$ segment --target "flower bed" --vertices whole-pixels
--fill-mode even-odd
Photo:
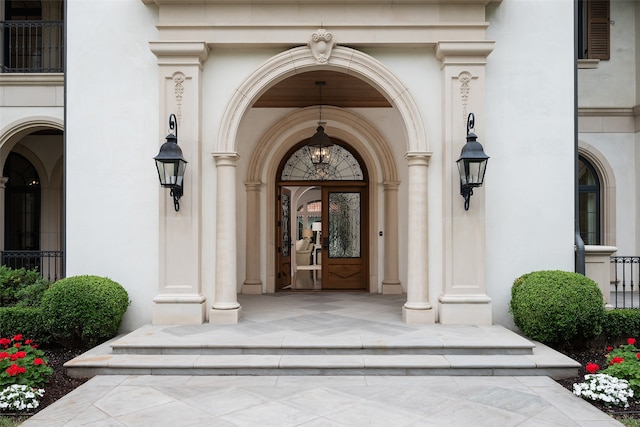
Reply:
[[[53,371],[48,365],[44,352],[32,340],[23,339],[22,335],[16,335],[11,338],[0,337],[0,412],[17,412],[33,410],[37,408],[45,392],[42,387],[49,379]]]

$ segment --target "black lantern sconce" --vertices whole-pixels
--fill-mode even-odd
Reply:
[[[179,211],[179,200],[183,194],[183,184],[185,171],[187,162],[183,157],[181,148],[178,145],[178,132],[176,116],[172,113],[169,117],[169,133],[166,138],[166,142],[161,146],[159,154],[154,157],[161,187],[170,188],[170,194],[173,198],[175,211]]]
[[[462,148],[460,157],[457,161],[461,185],[461,194],[464,199],[464,206],[465,210],[469,209],[470,198],[473,194],[473,188],[482,186],[489,156],[484,153],[482,145],[477,140],[477,135],[471,131],[474,127],[475,117],[473,113],[469,113],[467,121],[467,130],[466,143]]]

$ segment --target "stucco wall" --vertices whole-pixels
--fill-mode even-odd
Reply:
[[[485,118],[477,118],[477,126],[485,127],[484,149],[490,157],[485,184],[487,223],[487,272],[488,294],[493,298],[494,322],[509,325],[513,320],[507,312],[511,286],[515,278],[534,270],[553,269],[573,271],[573,217],[573,139],[573,1],[564,0],[549,2],[503,2],[498,6],[489,8],[488,38],[496,41],[495,49],[489,57],[487,67],[487,113]],[[526,24],[532,22],[546,22],[539,26]]]
[[[160,188],[153,160],[161,143],[160,129],[158,113],[158,77],[157,60],[150,50],[148,42],[157,38],[155,26],[157,19],[154,9],[138,1],[121,1],[98,0],[68,2],[67,69],[67,275],[90,274],[107,276],[125,286],[132,302],[125,316],[123,328],[128,329],[150,322],[152,298],[156,295],[158,276],[158,216]]]

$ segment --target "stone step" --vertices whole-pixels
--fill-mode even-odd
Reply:
[[[125,354],[106,353],[95,349],[66,363],[67,374],[73,377],[91,377],[97,375],[323,375],[522,375],[541,375],[559,378],[577,376],[579,364],[571,359],[552,350],[545,346],[537,345],[531,354],[307,354]]]
[[[241,344],[223,343],[225,342],[200,344],[168,343],[160,345],[141,342],[133,343],[126,343],[116,342],[111,345],[111,353],[116,354],[163,355],[236,355],[240,354],[251,355],[532,355],[535,345],[527,341],[512,343],[489,344],[485,342],[470,342],[463,344],[445,346],[441,343],[427,344],[416,344],[377,342],[379,343],[345,343],[326,341],[314,343],[303,343],[297,341],[289,343],[254,343],[246,342]]]

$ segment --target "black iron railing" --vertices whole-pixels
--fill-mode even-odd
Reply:
[[[612,276],[612,290],[610,303],[615,308],[640,308],[640,284],[638,281],[640,278],[640,256],[611,256]]]
[[[64,71],[64,21],[43,21],[13,20],[11,21],[0,21],[0,27],[3,53],[0,58],[1,64],[0,71],[4,73],[55,73]]]
[[[25,250],[23,251],[5,251],[1,252],[1,257],[2,265],[15,269],[25,268],[39,271],[42,277],[52,282],[57,280],[63,278],[63,251],[31,251]]]

